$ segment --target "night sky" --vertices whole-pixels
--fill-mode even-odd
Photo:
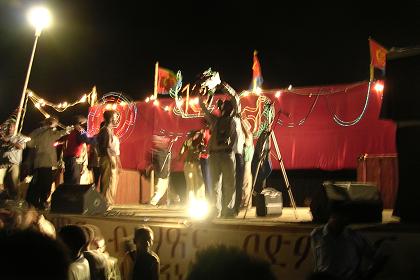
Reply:
[[[284,1],[272,1],[258,0],[253,3],[242,1],[159,1],[64,0],[62,1],[42,1],[52,12],[54,19],[53,25],[41,34],[28,87],[41,96],[53,102],[73,101],[96,85],[99,95],[112,91],[121,92],[135,100],[142,99],[153,91],[154,64],[157,60],[162,67],[183,71],[184,83],[193,82],[198,74],[210,67],[220,73],[222,79],[238,90],[249,88],[252,75],[252,54],[254,49],[258,50],[264,80],[263,89],[282,88],[292,83],[293,87],[355,82],[369,79],[369,36],[388,48],[395,47],[409,47],[420,45],[420,1],[414,1],[391,6],[389,1],[377,1],[378,5],[337,0],[337,6],[325,5],[319,7],[318,1],[294,1],[292,6]],[[4,120],[18,105],[34,39],[34,31],[26,19],[26,11],[37,1],[0,0],[0,121]],[[30,103],[25,121],[24,132],[30,131],[43,116]],[[69,111],[65,114],[54,114],[65,122],[68,115],[76,112]]]

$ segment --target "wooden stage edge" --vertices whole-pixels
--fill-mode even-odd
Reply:
[[[106,241],[108,252],[122,263],[126,254],[125,249],[125,242],[133,238],[134,229],[140,225],[150,225],[154,232],[154,241],[153,250],[159,255],[161,262],[161,279],[184,279],[197,252],[213,244],[222,244],[239,248],[251,255],[268,261],[277,279],[306,279],[313,269],[314,265],[313,256],[310,245],[310,232],[319,225],[312,222],[312,216],[309,208],[298,207],[296,219],[293,208],[284,207],[281,216],[255,217],[255,208],[249,210],[246,219],[242,218],[245,211],[241,211],[238,217],[230,219],[209,218],[205,220],[195,220],[189,217],[188,209],[175,206],[165,206],[135,205],[121,204],[113,207],[104,214],[92,216],[84,215],[52,213],[46,213],[46,217],[55,225],[57,229],[66,224],[94,224],[100,228]],[[420,224],[414,225],[399,223],[398,219],[392,216],[392,209],[385,209],[381,223],[352,224],[351,227],[357,229],[373,244],[383,244],[383,248],[391,252],[389,263],[382,273],[383,278],[376,279],[420,279],[420,262],[418,256],[420,245]]]
[[[255,213],[255,207],[249,209],[245,217],[245,210],[242,210],[237,217],[225,219],[221,218],[193,219],[189,216],[187,207],[177,206],[162,206],[140,205],[128,205],[115,205],[103,215],[86,216],[86,215],[51,213],[55,216],[78,216],[92,219],[111,220],[114,222],[132,222],[145,223],[156,226],[173,227],[187,228],[193,225],[201,224],[214,225],[220,228],[243,228],[256,227],[262,230],[265,228],[273,229],[278,228],[289,231],[310,231],[315,227],[320,225],[312,222],[312,216],[309,207],[298,207],[295,212],[294,209],[289,207],[284,207],[281,215],[269,215],[265,217],[258,217]],[[392,209],[384,209],[382,215],[382,223],[373,223],[353,224],[352,227],[370,231],[381,230],[405,230],[411,229],[418,231],[418,226],[411,227],[403,226],[399,223],[398,217],[392,216]]]

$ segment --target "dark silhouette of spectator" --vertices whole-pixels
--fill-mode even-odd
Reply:
[[[131,279],[135,280],[140,279],[154,280],[158,280],[160,275],[160,260],[156,253],[151,250],[153,243],[153,232],[151,228],[147,226],[142,226],[135,229],[133,242],[134,240],[135,248],[130,248],[126,254],[122,262],[122,267],[121,272],[123,279]]]
[[[331,213],[328,222],[323,226],[315,228],[311,233],[311,245],[314,256],[315,267],[314,272],[328,274],[339,279],[372,279],[374,275],[381,270],[386,260],[386,256],[377,253],[374,247],[359,233],[349,227],[349,218],[352,211],[348,204],[339,202],[331,205]]]
[[[236,247],[228,247],[224,245],[219,245],[215,246],[211,246],[198,252],[197,251],[196,261],[192,266],[185,280],[211,280],[215,279],[222,280],[230,280],[234,279],[249,280],[253,280],[257,279],[262,280],[274,280],[276,278],[272,271],[268,262],[252,257],[245,252]]]
[[[64,280],[68,279],[69,260],[66,249],[61,243],[39,232],[31,230],[18,230],[10,234],[1,231],[0,238],[0,263],[1,279],[41,279]]]
[[[305,279],[310,280],[340,280],[340,278],[338,278],[326,272],[313,272]]]
[[[119,279],[121,278],[118,266],[118,260],[112,257],[106,252],[105,247],[105,241],[103,236],[100,230],[97,226],[91,224],[87,224],[82,226],[87,234],[87,243],[83,251],[84,257],[88,260],[89,264],[90,272],[91,276],[90,280],[102,280]]]
[[[0,202],[0,218],[2,225],[0,228],[4,229],[6,231],[12,232],[18,230],[25,230],[30,229],[41,233],[55,239],[56,233],[54,225],[50,222],[40,213],[33,207],[29,206],[23,201],[6,200]]]
[[[87,241],[87,237],[85,232],[80,225],[67,225],[62,227],[58,233],[58,237],[67,247],[69,251],[71,261],[69,269],[68,278],[70,280],[90,280],[90,271],[88,262],[82,253],[82,249],[86,247]]]

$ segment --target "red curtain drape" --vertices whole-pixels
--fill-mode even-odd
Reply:
[[[378,119],[383,95],[372,90],[368,96],[368,82],[362,82],[351,84],[300,88],[282,91],[265,91],[263,94],[274,102],[276,112],[282,111],[290,114],[281,114],[279,121],[274,130],[286,169],[313,169],[334,170],[357,167],[357,158],[363,154],[396,154],[395,141],[395,123]],[[161,98],[158,105],[154,105],[152,101],[148,102],[140,101],[135,104],[137,111],[135,119],[131,125],[125,125],[122,132],[121,157],[123,167],[127,169],[145,169],[148,163],[148,151],[151,146],[151,139],[153,134],[158,134],[161,129],[176,133],[186,133],[192,129],[198,129],[202,127],[202,118],[183,118],[174,114],[172,110],[166,111],[165,107],[172,109],[174,105],[174,100],[170,98]],[[242,109],[246,108],[245,114],[252,122],[254,118],[258,119],[258,104],[258,96],[250,95],[241,98]],[[98,105],[90,109],[89,120],[89,133],[93,134],[98,131],[104,105]],[[175,144],[173,148],[172,170],[177,171],[182,170],[183,164],[175,159],[185,137],[181,137]],[[273,169],[279,168],[278,161],[273,157]],[[120,105],[121,115],[128,114]],[[272,154],[276,155],[273,147]],[[366,98],[368,102],[365,108]],[[353,122],[356,124],[347,126]],[[359,117],[360,121],[356,122]]]

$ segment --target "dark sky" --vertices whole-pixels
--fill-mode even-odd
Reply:
[[[254,49],[258,50],[264,81],[263,88],[281,88],[292,84],[296,87],[303,86],[353,82],[369,79],[369,56],[368,37],[370,36],[386,47],[407,47],[420,45],[420,1],[415,1],[391,5],[389,1],[359,3],[350,1],[336,1],[338,6],[321,5],[316,1],[294,1],[292,5],[284,1],[173,1],[54,0],[42,2],[53,11],[54,25],[43,32],[39,41],[28,87],[38,94],[54,102],[73,101],[96,85],[100,95],[112,91],[121,92],[136,100],[142,98],[153,91],[154,64],[158,60],[163,67],[182,71],[185,83],[194,81],[195,76],[210,67],[220,72],[221,78],[238,90],[247,88],[251,80],[252,53]],[[4,120],[18,105],[34,39],[34,32],[26,20],[26,11],[35,1],[11,0],[0,0],[0,120]],[[27,117],[30,121],[41,120],[41,115],[30,105]],[[30,122],[25,124],[24,131],[33,128]]]

